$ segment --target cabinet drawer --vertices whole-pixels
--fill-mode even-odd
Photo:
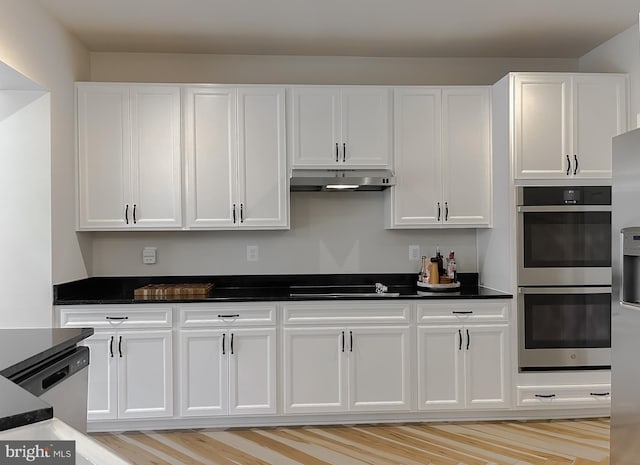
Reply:
[[[610,397],[611,388],[609,384],[597,384],[592,385],[574,385],[552,386],[517,386],[517,406],[522,407],[542,408],[569,407],[607,407],[610,405],[611,395]]]
[[[337,302],[292,303],[283,305],[283,317],[285,325],[294,325],[343,324],[348,325],[361,323],[366,324],[407,324],[410,320],[410,303],[355,302]]]
[[[113,306],[109,307],[101,306],[76,308],[62,308],[58,307],[59,317],[58,321],[61,327],[87,327],[102,328],[159,327],[172,327],[172,307],[145,307],[141,308],[138,304],[134,308],[127,306]]]
[[[441,322],[441,323],[504,322],[509,320],[509,311],[510,305],[509,301],[501,302],[479,302],[476,300],[467,300],[449,304],[442,304],[420,303],[417,306],[417,315],[418,323],[427,323],[431,324]]]
[[[251,325],[260,326],[275,325],[276,321],[276,305],[260,304],[262,305],[255,305],[183,306],[179,307],[179,314],[178,318],[180,327],[186,327],[219,326],[226,327],[240,325],[244,326]]]

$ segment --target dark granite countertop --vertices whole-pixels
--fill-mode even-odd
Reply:
[[[52,418],[54,414],[52,407],[48,404],[11,381],[13,376],[47,359],[74,347],[77,343],[93,334],[93,328],[35,328],[31,329],[0,329],[0,431]]]
[[[139,277],[94,277],[62,284],[54,286],[54,305],[127,304],[157,302],[219,302],[282,301],[330,300],[409,299],[506,299],[513,298],[510,294],[478,286],[478,273],[462,273],[458,276],[462,287],[452,292],[431,292],[418,294],[415,273],[397,274],[264,275]],[[186,296],[167,298],[134,298],[134,290],[150,284],[188,284],[213,283],[214,287],[208,295],[200,296]],[[394,296],[380,296],[363,297],[363,293],[375,294],[375,285],[378,281],[388,287],[388,293]],[[360,295],[345,295],[356,292]]]
[[[29,424],[48,419],[53,418],[53,408],[48,404],[6,378],[0,376],[0,431]]]

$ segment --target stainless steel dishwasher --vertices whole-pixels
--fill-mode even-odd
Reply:
[[[55,355],[23,370],[8,378],[12,381],[51,405],[53,409],[53,415],[82,433],[86,433],[87,427],[87,404],[88,382],[89,348],[84,346],[76,346],[64,352]]]

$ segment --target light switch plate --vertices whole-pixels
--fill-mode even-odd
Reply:
[[[155,247],[144,247],[142,253],[143,264],[154,264],[156,263],[157,253],[157,248]]]
[[[409,248],[409,260],[412,261],[419,261],[421,257],[420,252],[420,246],[418,245],[410,245]]]
[[[259,259],[259,249],[257,245],[248,245],[246,249],[246,257],[247,261],[258,261]]]

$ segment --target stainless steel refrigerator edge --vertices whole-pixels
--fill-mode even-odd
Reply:
[[[640,128],[613,138],[612,221],[612,385],[611,422],[611,465],[640,464],[640,309],[629,306],[621,305],[622,271],[621,228],[640,226]]]

